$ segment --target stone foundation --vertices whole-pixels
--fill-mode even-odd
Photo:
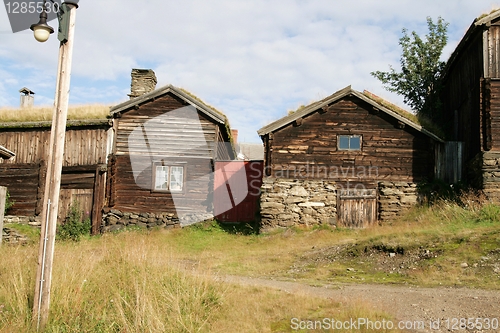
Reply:
[[[495,203],[500,203],[500,152],[484,152],[482,158],[482,165],[483,191],[489,200]]]
[[[172,213],[146,213],[124,212],[114,209],[105,208],[103,211],[103,217],[101,225],[101,233],[118,231],[127,227],[151,228],[162,227],[169,229],[180,228],[180,223],[178,218]]]
[[[379,215],[378,217],[380,221],[385,221],[393,219],[400,215],[405,211],[416,205],[418,202],[418,197],[417,186],[415,183],[407,182],[378,182],[378,211]]]
[[[4,227],[2,231],[2,242],[7,244],[16,245],[22,245],[26,244],[30,241],[29,240],[26,236],[19,233],[15,230],[10,228]]]
[[[4,224],[12,223],[25,224],[35,226],[41,226],[41,217],[39,216],[20,216],[6,215],[4,218]]]
[[[261,225],[262,229],[269,229],[279,227],[289,227],[295,225],[299,225],[310,226],[322,224],[328,224],[335,225],[336,221],[336,193],[335,182],[331,181],[311,180],[299,180],[264,178],[261,190]]]
[[[260,209],[261,215],[261,228],[265,230],[280,227],[301,226],[311,226],[325,224],[336,226],[337,220],[337,183],[332,181],[297,179],[280,179],[267,177],[262,180]],[[418,203],[417,184],[409,182],[378,182],[378,198],[377,202],[378,220],[383,221],[390,220],[400,215],[406,210]]]

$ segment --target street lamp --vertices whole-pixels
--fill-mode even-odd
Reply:
[[[43,201],[42,220],[36,281],[33,309],[33,318],[37,318],[37,330],[43,329],[48,320],[50,300],[50,292],[58,212],[66,127],[69,99],[70,81],[76,13],[78,6],[78,1],[64,1],[61,5],[56,7],[54,0],[50,0],[56,10],[59,23],[58,36],[60,43],[56,88],[48,157]],[[36,41],[45,42],[54,31],[47,23],[47,13],[46,0],[44,0],[39,23],[31,25]]]
[[[42,11],[40,14],[40,20],[38,23],[30,25],[30,29],[34,31],[34,35],[35,39],[39,42],[43,42],[47,41],[49,37],[54,31],[52,27],[47,24],[46,2],[45,0],[42,7]]]

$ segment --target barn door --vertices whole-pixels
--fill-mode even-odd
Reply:
[[[337,211],[338,225],[342,227],[353,228],[365,228],[374,225],[377,221],[377,202],[376,189],[368,189],[364,188],[360,189],[352,188],[342,188],[338,190]]]
[[[77,203],[82,214],[83,219],[91,217],[92,208],[93,204],[93,189],[61,189],[60,194],[59,208],[59,212],[58,217],[60,221],[64,221],[64,219],[69,215],[71,204]]]

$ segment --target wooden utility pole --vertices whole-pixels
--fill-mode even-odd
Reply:
[[[37,330],[43,329],[47,323],[49,311],[52,271],[56,231],[59,203],[60,187],[64,149],[67,117],[69,101],[70,82],[76,13],[77,5],[67,1],[67,7],[62,7],[68,11],[62,15],[68,15],[69,25],[67,41],[61,41],[60,45],[54,109],[51,129],[49,157],[47,163],[47,171],[43,203],[41,232],[33,310],[34,318],[37,322]]]
[[[3,235],[4,215],[6,202],[7,188],[2,186],[0,186],[0,244],[1,246]]]

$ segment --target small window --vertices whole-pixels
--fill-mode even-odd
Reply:
[[[178,192],[183,190],[184,176],[184,168],[181,166],[170,166],[156,165],[154,169],[155,170],[154,179],[154,190],[159,191],[173,191]]]
[[[338,149],[341,150],[361,150],[361,136],[357,135],[339,135],[338,138]]]
[[[173,191],[182,191],[183,187],[183,167],[176,166],[172,166],[170,172],[170,190]]]

